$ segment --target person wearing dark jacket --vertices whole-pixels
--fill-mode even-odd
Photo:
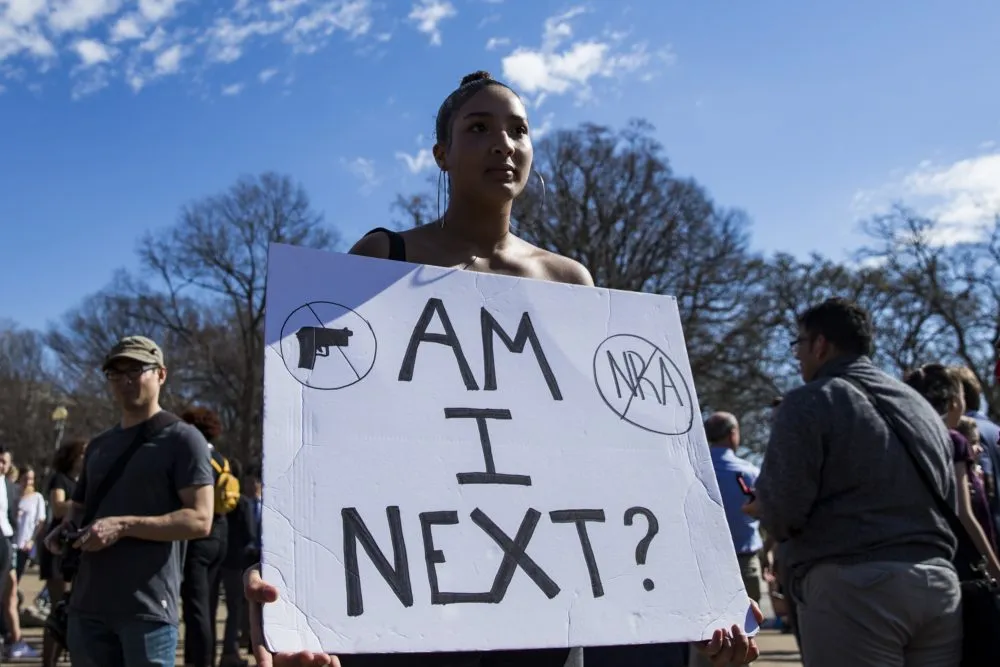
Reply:
[[[258,542],[258,529],[254,517],[253,500],[243,492],[235,509],[227,515],[228,525],[227,548],[220,572],[220,585],[224,593],[227,613],[219,667],[246,667],[247,661],[241,658],[239,653],[240,637],[246,624],[243,619],[247,612],[244,602],[242,579],[243,570],[259,558]],[[234,459],[231,463],[231,471],[234,476],[242,480],[242,466]],[[218,608],[219,586],[213,589],[213,608]]]
[[[181,595],[185,630],[184,653],[184,664],[188,667],[213,667],[215,660],[216,619],[217,599],[213,591],[217,590],[222,565],[227,549],[228,515],[215,512],[213,516],[211,531],[206,538],[188,541],[184,564],[184,575],[181,587]],[[211,443],[222,433],[221,421],[214,412],[206,408],[196,407],[184,412],[182,418],[200,431],[208,443],[210,456],[220,471],[224,467],[225,459]],[[219,481],[218,473],[213,470],[213,482]]]
[[[831,299],[806,311],[798,318],[799,334],[793,344],[805,384],[787,393],[777,411],[753,499],[743,508],[786,548],[783,555],[797,609],[803,651],[811,667],[888,664],[959,665],[962,649],[962,608],[958,576],[952,562],[958,544],[946,517],[935,507],[935,494],[955,507],[957,486],[952,461],[952,443],[943,421],[926,399],[910,387],[878,369],[869,358],[873,344],[871,319],[863,309],[843,299]],[[908,452],[918,460],[934,486],[925,485]]]

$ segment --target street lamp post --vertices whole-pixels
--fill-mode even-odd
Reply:
[[[52,413],[51,418],[54,424],[55,438],[55,448],[58,449],[61,443],[65,429],[65,425],[68,415],[68,410],[62,405],[56,407]]]

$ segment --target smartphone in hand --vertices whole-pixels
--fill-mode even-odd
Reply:
[[[742,473],[736,473],[737,482],[743,494],[748,497],[751,501],[755,499],[755,495],[753,491],[747,484],[744,478]]]

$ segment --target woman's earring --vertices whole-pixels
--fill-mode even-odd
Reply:
[[[536,170],[533,170],[539,182],[541,187],[542,199],[542,212],[546,211],[546,185],[541,173]]]
[[[437,185],[437,217],[442,230],[444,227],[444,218],[442,214],[441,204],[442,194],[442,180],[444,176],[444,170],[439,170]]]

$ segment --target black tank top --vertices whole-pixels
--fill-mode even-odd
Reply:
[[[406,261],[406,256],[405,241],[401,234],[395,232],[383,227],[378,227],[367,232],[365,236],[378,232],[386,233],[390,243],[388,259],[399,261]]]

